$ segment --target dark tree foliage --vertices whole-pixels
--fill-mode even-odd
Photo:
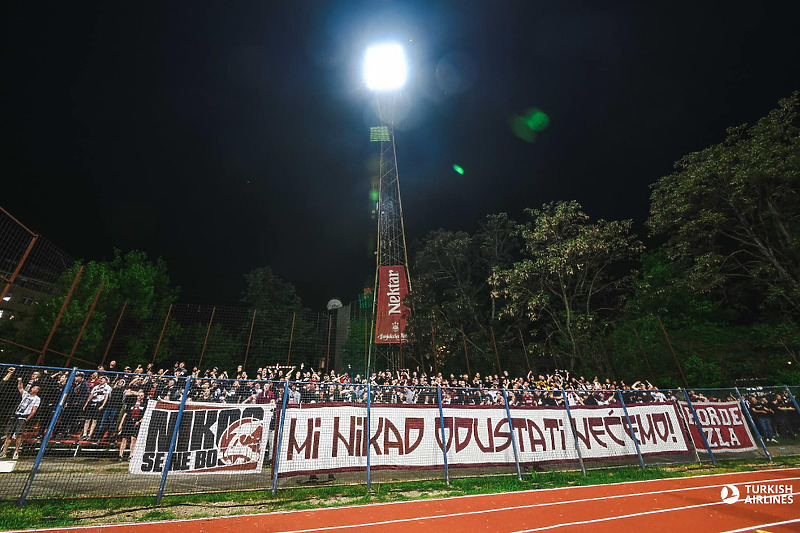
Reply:
[[[781,315],[793,320],[800,318],[800,130],[798,126],[798,94],[781,101],[778,107],[751,127],[744,125],[730,129],[724,142],[686,156],[677,163],[675,172],[653,184],[651,213],[647,222],[654,234],[665,236],[669,259],[686,261],[687,278],[695,289],[705,293],[716,292],[716,297],[737,308],[745,319],[758,319],[761,314]]]
[[[490,281],[496,293],[504,298],[503,315],[528,317],[536,334],[536,340],[546,350],[567,360],[570,368],[588,369],[603,365],[596,341],[610,327],[624,300],[632,276],[630,266],[644,247],[632,232],[632,221],[591,221],[576,201],[547,204],[540,209],[525,210],[532,220],[518,229],[524,245],[522,259],[506,269],[495,268]]]
[[[297,344],[300,339],[308,339],[313,337],[313,327],[306,318],[308,314],[304,308],[293,284],[285,281],[275,275],[270,267],[259,267],[244,275],[248,286],[242,296],[242,301],[248,305],[251,311],[256,311],[255,323],[259,336],[253,339],[250,348],[248,370],[252,373],[257,367],[269,364],[297,364],[304,363],[319,367],[319,360],[298,360],[297,355]],[[292,360],[291,348],[295,348],[295,359]],[[241,334],[245,334],[244,327]]]
[[[410,298],[415,313],[409,323],[409,329],[416,343],[414,350],[418,364],[424,367],[456,372],[464,370],[469,358],[471,370],[498,372],[497,361],[505,368],[517,357],[510,354],[515,348],[519,352],[520,346],[516,331],[511,329],[512,320],[498,321],[497,297],[490,289],[488,280],[493,268],[508,268],[518,252],[517,226],[505,213],[488,216],[474,235],[463,232],[450,232],[442,229],[430,232],[417,247],[413,258],[414,290]]]
[[[142,251],[121,252],[115,248],[112,261],[78,261],[67,270],[51,290],[52,297],[42,296],[34,306],[30,316],[18,318],[26,324],[16,337],[19,343],[32,348],[42,348],[77,277],[77,282],[48,347],[45,363],[64,364],[67,360],[62,355],[51,356],[50,351],[73,355],[81,360],[100,361],[106,348],[106,344],[124,306],[128,330],[116,339],[117,346],[123,346],[120,362],[144,360],[152,352],[159,332],[152,317],[177,299],[179,288],[171,287],[165,262],[160,258],[152,263]],[[22,360],[33,362],[37,355],[27,352]]]

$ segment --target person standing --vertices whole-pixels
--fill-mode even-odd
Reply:
[[[57,405],[63,393],[63,391],[68,379],[68,374],[62,370],[53,374],[49,374],[45,373],[48,377],[40,388],[39,395],[41,402],[37,415],[39,422],[37,439],[41,441],[44,437],[48,430]]]
[[[116,425],[116,421],[119,413],[123,405],[124,400],[125,388],[126,383],[124,379],[119,379],[115,384],[102,411],[102,417],[100,423],[97,428],[95,435],[98,441],[104,440],[106,433],[109,433],[108,439],[112,439]]]
[[[14,394],[16,388],[17,380],[12,378],[15,376],[16,368],[12,366],[6,369],[6,373],[0,381],[0,398],[11,398]],[[14,405],[11,401],[2,401],[0,404],[0,420],[6,420],[8,416],[12,414]]]
[[[66,438],[71,438],[74,430],[80,423],[83,412],[83,408],[89,395],[90,390],[84,378],[84,372],[77,372],[74,377],[72,386],[65,400],[63,410],[59,420],[59,428],[56,433],[61,437]]]
[[[758,400],[755,396],[751,396],[748,407],[762,437],[765,441],[778,442],[775,438],[775,432],[770,418],[771,410],[768,410],[764,404]]]
[[[121,435],[121,440],[118,460],[123,461],[127,443],[130,441],[129,457],[133,453],[138,435],[139,429],[147,404],[147,399],[144,391],[133,392],[129,390],[129,394],[125,396],[126,411],[122,418],[118,429]]]
[[[22,398],[20,402],[17,406],[12,417],[9,421],[6,428],[6,436],[0,456],[0,459],[7,457],[8,448],[13,436],[17,437],[13,459],[18,459],[22,439],[26,424],[35,414],[40,404],[41,399],[38,397],[39,387],[38,385],[31,386],[30,392],[24,390],[22,379],[18,377],[17,382],[18,390]]]
[[[84,404],[83,408],[85,421],[81,440],[91,440],[98,422],[102,415],[112,389],[108,384],[108,377],[104,375],[92,389]]]

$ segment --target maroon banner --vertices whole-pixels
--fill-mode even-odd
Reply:
[[[407,336],[405,332],[407,316],[410,316],[410,311],[404,302],[408,292],[408,285],[404,266],[384,266],[379,268],[379,278],[377,298],[377,311],[375,337],[375,343],[407,343]]]
[[[703,403],[693,402],[693,406],[712,452],[742,452],[756,450],[756,445],[738,402],[723,402]],[[679,402],[684,413],[695,446],[698,451],[705,451],[705,445],[690,408],[686,402]]]

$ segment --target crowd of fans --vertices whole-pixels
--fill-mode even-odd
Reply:
[[[661,390],[648,381],[637,381],[629,385],[624,381],[576,376],[565,370],[536,375],[530,371],[525,377],[510,377],[507,372],[491,375],[444,374],[415,369],[375,372],[370,375],[318,371],[306,365],[260,367],[251,378],[241,365],[232,375],[215,367],[202,372],[196,367],[190,369],[181,361],[171,367],[156,369],[153,364],[119,368],[114,360],[106,367],[101,365],[94,372],[77,372],[53,432],[54,440],[93,443],[120,443],[119,458],[123,457],[128,444],[132,450],[147,403],[154,400],[180,401],[188,390],[188,401],[197,402],[269,404],[282,401],[285,393],[290,404],[333,402],[366,403],[368,390],[373,403],[406,404],[438,404],[440,393],[443,405],[505,405],[513,406],[614,405],[647,402],[667,402],[683,398],[679,391]],[[39,370],[7,367],[0,383],[0,416],[18,421],[7,427],[3,456],[13,435],[18,438],[25,427],[18,416],[21,398],[27,402],[26,410],[34,403],[33,412],[25,415],[26,421],[36,418],[35,440],[44,436],[71,371],[47,369]],[[748,397],[748,407],[764,438],[773,442],[779,437],[794,438],[797,424],[788,421],[797,416],[793,398],[789,394],[773,393],[768,395],[754,394]],[[692,402],[737,401],[737,396],[732,391],[718,390],[719,396],[707,396],[695,391],[687,391]]]

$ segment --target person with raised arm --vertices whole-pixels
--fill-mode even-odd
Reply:
[[[26,424],[35,414],[40,404],[41,399],[37,396],[40,388],[38,385],[32,386],[29,392],[24,390],[22,378],[17,378],[17,387],[18,391],[21,396],[21,401],[17,406],[12,417],[9,421],[6,428],[6,436],[0,456],[0,459],[6,458],[9,445],[13,437],[16,437],[15,452],[14,450],[13,459],[18,459],[22,439]]]

